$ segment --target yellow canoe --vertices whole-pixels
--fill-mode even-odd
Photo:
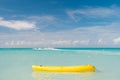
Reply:
[[[74,66],[42,66],[32,65],[32,69],[35,71],[40,71],[53,72],[95,72],[96,68],[92,65],[88,65]]]

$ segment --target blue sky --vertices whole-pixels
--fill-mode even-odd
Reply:
[[[120,47],[120,1],[118,0],[0,0],[0,47]]]

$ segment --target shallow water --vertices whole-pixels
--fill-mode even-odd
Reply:
[[[25,48],[21,49],[17,48],[13,49],[5,49],[1,48],[0,51],[0,80],[119,80],[120,78],[120,56],[120,50],[119,48],[115,49],[109,48],[111,49],[103,49],[99,48],[94,49],[86,48],[81,49],[77,48],[71,48],[73,49],[68,48],[54,49],[55,48],[43,49],[37,49]],[[39,72],[37,73],[32,70],[31,66],[34,65],[64,65],[70,66],[68,65],[84,65],[86,64],[91,64],[95,66],[96,66],[97,70],[95,73],[90,73],[92,72],[86,73],[50,73],[42,72],[44,73]]]

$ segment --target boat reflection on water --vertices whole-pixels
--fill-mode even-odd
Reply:
[[[34,72],[33,71],[32,76],[34,79],[35,80],[62,80],[60,79],[65,80],[95,80],[93,78],[95,77],[92,77],[96,74],[94,72],[80,73],[75,73],[61,72]]]

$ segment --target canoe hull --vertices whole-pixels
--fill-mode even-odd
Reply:
[[[33,65],[32,68],[34,71],[40,71],[53,72],[95,72],[95,67],[93,65],[89,65],[75,66],[41,66]]]

